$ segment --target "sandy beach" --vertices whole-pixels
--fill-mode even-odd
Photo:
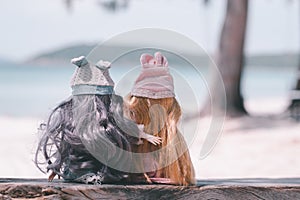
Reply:
[[[300,151],[300,124],[291,121],[260,117],[256,118],[250,117],[242,117],[244,118],[225,120],[224,127],[221,137],[213,150],[204,160],[197,159],[197,149],[193,146],[191,149],[196,170],[197,178],[203,179],[208,178],[272,178],[295,177],[300,177],[300,161],[299,157]]]
[[[201,119],[201,123],[200,130],[195,139],[190,147],[191,156],[196,170],[196,175],[198,179],[218,178],[253,178],[257,177],[264,178],[287,177],[300,177],[300,124],[286,119],[281,119],[277,117],[253,117],[247,116],[241,118],[225,120],[222,133],[214,149],[208,156],[203,159],[199,159],[200,148],[203,142],[204,133],[208,126],[209,122],[208,118]],[[26,118],[0,117],[0,139],[1,143],[0,148],[0,158],[2,158],[0,169],[0,177],[23,178],[41,178],[46,176],[37,170],[33,162],[34,154],[37,141],[37,127],[42,120],[35,118]]]

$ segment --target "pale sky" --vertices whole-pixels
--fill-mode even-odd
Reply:
[[[210,52],[214,51],[216,47],[225,9],[225,0],[211,0],[210,7],[204,7],[201,0],[131,0],[128,9],[116,13],[112,13],[99,7],[96,0],[77,0],[71,12],[67,10],[62,0],[0,0],[0,22],[1,26],[0,41],[1,45],[0,50],[0,58],[4,58],[16,61],[20,61],[25,60],[40,53],[59,48],[68,45],[90,42],[99,42],[120,33],[134,29],[148,27],[165,28],[176,31],[189,37]],[[246,51],[248,54],[297,52],[299,49],[300,25],[299,20],[300,2],[296,0],[249,0],[249,19],[246,46]]]

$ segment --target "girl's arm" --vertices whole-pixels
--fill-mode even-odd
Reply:
[[[140,138],[146,139],[146,140],[154,145],[158,145],[162,143],[162,141],[161,137],[157,137],[150,134],[145,133],[144,130],[144,125],[140,124],[141,125],[137,125],[140,131]]]

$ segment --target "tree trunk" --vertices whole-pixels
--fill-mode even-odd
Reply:
[[[295,95],[292,96],[291,100],[291,104],[289,108],[292,109],[296,106],[296,107],[299,106],[300,106],[300,97],[299,99],[300,95],[300,55],[299,56],[298,71],[297,75],[298,74],[296,86],[295,85],[294,91]],[[295,94],[298,93],[299,95]],[[300,116],[300,113],[299,114]]]
[[[300,119],[300,53],[298,56],[298,66],[297,81],[296,85],[292,94],[290,106],[288,108],[291,114],[291,117],[299,121]],[[299,8],[299,20],[300,18],[300,6]],[[300,28],[300,25],[299,26]]]
[[[227,0],[227,7],[225,19],[221,33],[216,63],[221,76],[223,80],[225,89],[226,97],[226,103],[221,101],[222,97],[220,97],[220,87],[213,83],[211,91],[211,96],[212,100],[209,104],[205,109],[210,109],[211,106],[213,109],[222,110],[227,112],[227,116],[234,117],[243,115],[247,113],[244,107],[243,99],[241,93],[241,89],[240,87],[242,71],[244,62],[244,43],[246,30],[247,18],[248,4],[248,0]]]

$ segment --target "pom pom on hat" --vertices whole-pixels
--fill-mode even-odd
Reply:
[[[88,63],[87,59],[83,56],[81,56],[77,58],[73,58],[71,61],[71,63],[79,67],[83,66],[87,64],[88,64]]]
[[[172,97],[175,97],[173,79],[169,71],[167,59],[160,52],[156,52],[154,56],[147,54],[141,54],[140,61],[142,66],[142,70],[134,85],[130,95],[150,98],[156,99]]]
[[[111,67],[111,63],[107,61],[100,60],[100,62],[99,60],[96,64],[96,68],[97,67],[100,69],[105,70],[110,68]]]
[[[71,81],[71,85],[73,90],[72,93],[73,95],[92,94],[98,94],[102,95],[107,94],[111,94],[115,91],[113,91],[114,83],[110,76],[108,69],[110,68],[111,64],[110,62],[106,61],[100,60],[96,65],[89,62],[84,56],[81,56],[77,58],[73,58],[70,62],[79,67],[76,69]]]
[[[143,68],[160,67],[168,67],[168,62],[166,58],[160,52],[156,52],[154,58],[152,55],[146,54],[142,54],[140,58],[140,62],[141,62]]]

